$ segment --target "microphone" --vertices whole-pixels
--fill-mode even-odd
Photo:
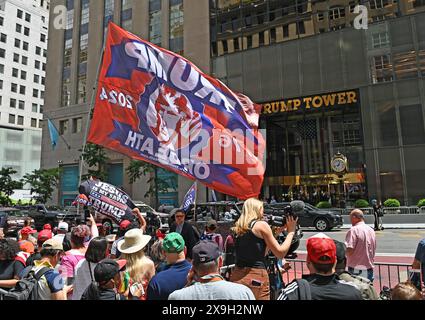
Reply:
[[[303,201],[295,200],[290,203],[290,205],[292,209],[295,214],[304,212],[305,207],[305,203]]]

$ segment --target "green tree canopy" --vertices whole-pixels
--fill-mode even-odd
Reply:
[[[0,204],[5,206],[11,204],[9,197],[13,194],[13,190],[18,189],[22,189],[23,185],[23,184],[22,180],[13,180],[12,176],[17,173],[17,171],[11,168],[7,167],[3,167],[0,171]]]
[[[60,170],[59,168],[54,168],[52,169],[46,169],[34,170],[31,174],[27,174],[23,177],[25,182],[31,185],[31,194],[35,193],[38,194],[32,198],[41,203],[46,203],[50,199],[53,192],[55,188],[57,188],[59,184]]]

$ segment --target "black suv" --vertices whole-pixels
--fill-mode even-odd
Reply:
[[[341,227],[343,224],[343,220],[341,216],[331,211],[319,209],[305,202],[305,207],[303,212],[298,214],[298,222],[300,226],[305,228],[309,227],[313,227],[317,230],[322,232],[325,231],[329,231],[335,228]],[[283,212],[283,208],[291,204],[288,202],[282,202],[284,203],[268,204],[264,204],[264,214],[276,214],[276,211]]]
[[[42,230],[44,225],[48,223],[53,227],[51,228],[57,227],[59,222],[64,221],[68,223],[70,227],[78,224],[78,223],[81,218],[82,217],[75,212],[69,211],[63,211],[56,207],[47,207],[43,204],[35,204],[37,205],[25,206],[19,206],[19,208],[29,211],[29,216],[34,219],[35,223],[35,227],[38,231]]]

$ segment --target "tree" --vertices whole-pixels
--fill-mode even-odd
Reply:
[[[155,200],[155,204],[158,208],[158,193],[163,192],[167,192],[170,187],[165,179],[158,178],[157,173],[157,167],[147,162],[142,161],[132,160],[126,170],[131,185],[143,176],[149,176],[147,183],[149,184],[149,188],[143,197],[153,197]]]
[[[84,161],[89,167],[88,174],[82,176],[82,180],[86,180],[93,176],[98,178],[104,182],[107,178],[108,174],[107,170],[108,162],[109,160],[103,147],[95,144],[88,143],[85,148],[83,154],[82,154]],[[82,152],[82,148],[78,151]],[[90,168],[97,168],[94,170]]]
[[[16,181],[12,179],[12,176],[17,173],[17,171],[11,168],[7,168],[3,167],[0,171],[0,204],[4,206],[10,205],[11,203],[9,197],[13,194],[13,190],[18,189],[22,189],[23,185],[23,184],[22,180]]]
[[[46,203],[50,199],[53,192],[59,185],[60,172],[60,168],[54,168],[52,169],[46,169],[34,170],[31,174],[27,174],[23,177],[25,182],[31,185],[31,194],[36,193],[37,195],[32,198],[41,203]]]

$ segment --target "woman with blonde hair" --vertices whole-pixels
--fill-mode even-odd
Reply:
[[[285,226],[277,230],[278,234],[286,229],[288,234],[284,242],[280,245],[274,236],[271,228],[267,222],[263,220],[263,203],[255,198],[250,198],[244,202],[241,216],[237,221],[232,229],[236,237],[235,242],[235,251],[236,265],[234,270],[231,275],[230,281],[242,284],[250,288],[257,300],[270,300],[270,286],[269,279],[266,267],[266,255],[269,250],[279,259],[283,259],[289,251],[296,229],[297,220],[292,217],[287,217]]]
[[[151,239],[151,236],[145,235],[141,229],[131,229],[124,234],[124,239],[120,240],[117,245],[118,249],[121,253],[121,259],[125,259],[127,261],[126,266],[126,271],[124,277],[125,284],[122,291],[127,291],[129,288],[130,299],[134,297],[137,293],[136,297],[142,300],[146,300],[146,290],[149,282],[155,274],[155,269],[154,262],[145,255],[144,249]]]

